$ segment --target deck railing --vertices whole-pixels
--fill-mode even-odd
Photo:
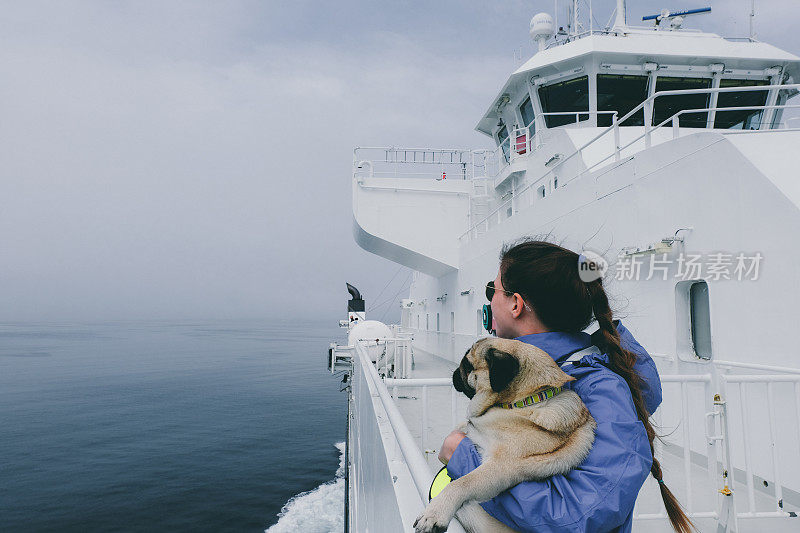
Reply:
[[[800,375],[721,375],[723,389],[730,390],[733,384],[738,391],[739,409],[739,420],[744,436],[742,449],[745,467],[748,508],[747,512],[737,512],[738,518],[749,518],[767,516],[790,517],[789,513],[784,510],[782,474],[783,466],[780,459],[781,444],[777,435],[778,423],[776,419],[778,412],[778,404],[775,399],[775,388],[777,383],[792,384],[794,395],[794,407],[798,416],[797,439],[787,451],[796,453],[800,444]],[[767,425],[769,429],[768,438],[768,448],[771,455],[772,478],[775,493],[774,498],[775,509],[771,512],[757,512],[755,504],[755,475],[753,465],[754,446],[748,433],[752,423],[750,395],[756,386],[765,386],[767,395],[766,408]]]
[[[384,177],[442,179],[450,180],[455,179],[463,180],[486,176],[486,166],[493,164],[486,159],[492,157],[493,150],[485,149],[454,149],[387,147],[355,147],[353,157],[353,177]]]
[[[784,509],[782,453],[791,453],[800,444],[800,374],[726,374],[727,363],[721,361],[719,369],[713,362],[707,366],[708,373],[661,375],[666,406],[679,414],[678,435],[665,437],[668,447],[679,449],[683,467],[683,481],[674,475],[668,483],[677,486],[684,484],[680,499],[690,518],[713,520],[721,527],[720,531],[733,531],[737,520],[765,518],[798,520],[795,514]],[[457,409],[458,395],[453,387],[451,378],[384,379],[385,386],[393,392],[393,402],[397,402],[402,389],[415,388],[420,390],[421,414],[420,440],[413,443],[420,454],[434,452],[428,437],[431,412],[428,390],[432,388],[449,388],[451,392],[450,415],[452,428],[460,421]],[[794,408],[798,414],[797,441],[791,442],[779,439],[775,388],[778,383],[791,384],[794,388]],[[753,417],[750,396],[752,387],[766,387],[766,413],[758,413],[770,428],[766,435],[749,431]],[[774,510],[758,511],[756,507],[756,475],[774,487],[772,493],[758,492],[762,498],[774,498]],[[708,482],[698,487],[697,463],[693,456],[698,456],[697,431],[701,431],[705,446],[705,466]],[[757,472],[752,462],[757,449],[771,453],[771,468]],[[666,511],[654,513],[634,512],[634,520],[667,520]],[[407,421],[400,416],[391,418],[392,425],[402,424],[404,432],[408,431]],[[691,398],[696,395],[698,386],[705,403],[701,406],[691,403]],[[661,407],[654,415],[654,419],[663,431],[662,420]],[[698,508],[695,498],[704,495],[705,507]],[[737,434],[731,435],[731,422],[736,419]],[[657,441],[657,455],[667,453]]]
[[[366,350],[361,344],[356,344],[356,352],[358,359],[357,363],[363,370],[364,376],[370,383],[377,394],[391,426],[395,439],[396,446],[399,451],[410,474],[420,499],[420,504],[414,512],[421,513],[427,501],[428,491],[433,478],[433,473],[429,467],[422,451],[417,445],[402,416],[396,404],[392,399],[386,386],[381,379]],[[455,519],[448,525],[448,530],[457,533],[465,533],[460,524]],[[391,449],[386,449],[387,453],[391,453]],[[378,425],[377,418],[373,424]]]
[[[369,342],[373,342],[378,346],[383,345],[383,349],[377,357],[375,364],[376,368],[380,375],[385,376],[393,376],[403,378],[408,376],[411,370],[412,354],[412,338],[408,337],[392,337]]]

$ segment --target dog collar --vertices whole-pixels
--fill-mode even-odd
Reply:
[[[505,409],[520,408],[536,404],[553,397],[562,391],[562,387],[552,387],[517,401],[509,403],[499,403],[498,406]]]

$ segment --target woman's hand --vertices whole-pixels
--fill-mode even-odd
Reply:
[[[446,437],[441,447],[438,457],[441,462],[446,465],[449,461],[456,448],[457,448],[462,439],[466,437],[465,433],[458,430],[454,430]]]

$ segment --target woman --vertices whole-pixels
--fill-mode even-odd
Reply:
[[[498,277],[488,285],[494,326],[498,337],[512,338],[535,345],[552,356],[565,372],[576,378],[569,386],[580,396],[597,422],[596,438],[589,456],[578,468],[562,476],[555,476],[544,481],[524,482],[481,504],[490,515],[519,531],[554,532],[568,531],[597,532],[631,532],[633,508],[638,492],[650,472],[658,482],[669,518],[676,531],[689,532],[692,525],[663,481],[660,465],[653,455],[654,430],[648,419],[661,402],[660,380],[652,359],[626,328],[613,318],[601,279],[583,283],[579,275],[579,263],[584,257],[554,244],[540,241],[526,241],[503,250]],[[452,432],[444,442],[439,456],[454,480],[480,466],[481,459],[472,443],[462,432]],[[603,354],[591,353],[568,363],[571,355],[595,344]],[[600,325],[598,331],[591,335],[583,332],[594,320]]]

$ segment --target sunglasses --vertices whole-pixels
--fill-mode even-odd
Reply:
[[[487,282],[485,294],[487,299],[491,302],[493,298],[496,289],[494,285],[494,281]],[[508,294],[513,296],[514,292],[503,289],[499,289]]]

